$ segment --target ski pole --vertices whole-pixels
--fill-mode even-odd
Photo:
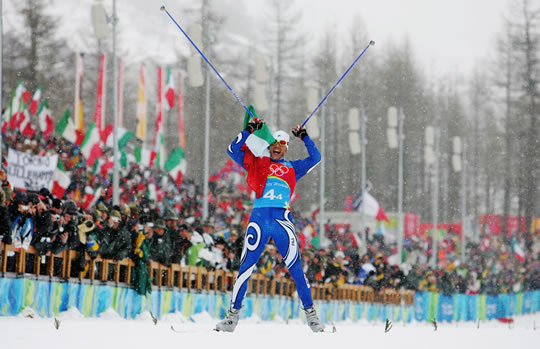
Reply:
[[[251,117],[255,117],[242,101],[225,80],[201,51],[188,35],[177,22],[167,10],[164,5],[160,7],[161,11],[164,11],[185,36],[191,44],[197,51],[211,68],[218,76],[228,89],[233,95],[236,99],[251,116]]]
[[[304,127],[305,125],[326,100],[329,96],[348,73],[364,53],[369,47],[375,45],[375,43],[372,39],[369,43],[361,53],[356,59],[349,67],[337,82],[331,89],[318,105],[311,113],[307,118],[302,124],[301,127]]]

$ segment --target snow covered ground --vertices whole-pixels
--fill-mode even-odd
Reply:
[[[207,314],[198,314],[193,321],[188,321],[179,314],[170,314],[154,325],[150,313],[143,313],[137,320],[124,320],[112,310],[107,311],[99,318],[85,318],[74,308],[56,317],[60,322],[58,330],[55,326],[55,320],[51,318],[41,318],[35,315],[31,319],[24,311],[16,317],[0,317],[0,348],[65,348],[74,349],[143,348],[148,349],[169,348],[258,348],[286,349],[291,348],[311,349],[316,348],[355,348],[445,349],[468,348],[480,349],[515,348],[519,349],[540,348],[540,314],[518,317],[512,326],[494,321],[481,323],[478,329],[476,323],[465,323],[453,324],[439,323],[437,332],[431,324],[421,323],[404,325],[396,323],[388,333],[384,333],[384,324],[380,322],[337,323],[337,333],[313,333],[300,320],[287,324],[281,321],[261,322],[254,318],[242,320],[234,333],[220,333],[213,331],[216,321]],[[175,327],[176,332],[171,331],[171,325]]]

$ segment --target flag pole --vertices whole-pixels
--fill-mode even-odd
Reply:
[[[116,0],[113,0],[112,30],[113,61],[113,120],[113,161],[113,205],[119,205],[119,166],[118,162],[119,158],[118,153],[118,75],[116,48],[116,26],[117,22],[116,13]]]
[[[317,106],[306,119],[302,124],[301,127],[304,127],[305,125],[310,119],[313,116],[326,100],[329,96],[340,83],[353,67],[366,51],[370,46],[375,46],[375,41],[371,40],[361,53],[349,67],[345,72],[330,90]]]
[[[242,106],[251,117],[255,117],[248,108],[230,86],[222,76],[211,63],[201,50],[197,46],[172,16],[165,7],[166,6],[161,6],[160,10],[165,12],[167,15],[179,29],[205,61],[207,64],[216,74],[227,88],[233,95],[235,98]]]
[[[323,108],[321,112],[321,158],[320,165],[321,163],[320,172],[320,186],[319,193],[320,191],[319,216],[319,247],[322,248],[324,247],[325,233],[325,218],[324,205],[325,183],[325,160],[326,148],[325,135],[326,131],[325,124],[325,108]]]

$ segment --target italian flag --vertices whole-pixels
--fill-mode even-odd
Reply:
[[[16,129],[15,125],[21,108],[21,101],[25,88],[19,80],[17,87],[13,93],[10,103],[9,108],[7,108],[2,116],[2,120],[3,122],[2,127],[2,131],[5,132],[9,124],[9,129]]]
[[[168,111],[169,110],[170,110],[174,107],[175,99],[175,86],[170,67],[167,71],[167,76],[165,92],[165,98],[167,102]]]
[[[143,147],[139,147],[135,149],[135,156],[136,162],[140,165],[144,167],[150,167],[151,152],[147,149]]]
[[[519,242],[515,239],[512,242],[512,248],[514,252],[515,257],[521,262],[524,262],[525,260],[525,254]]]
[[[270,155],[268,147],[275,142],[275,140],[271,132],[265,122],[263,127],[259,130],[257,130],[248,137],[245,143],[251,152],[255,157],[269,157]],[[244,120],[244,130],[252,116],[258,117],[253,107],[250,104],[249,109],[251,113],[246,112]]]
[[[27,109],[26,109],[19,113],[19,129],[22,134],[30,138],[32,138],[34,135],[36,131],[31,122],[30,116]]]
[[[80,138],[76,132],[76,127],[73,121],[70,117],[70,112],[67,108],[66,111],[61,119],[57,125],[55,129],[56,133],[57,133],[70,142],[76,144],[80,144]]]
[[[34,94],[31,101],[29,108],[31,115],[36,115],[36,113],[38,110],[39,103],[41,96],[42,90],[42,86],[40,85],[36,92]]]
[[[134,132],[129,131],[123,127],[119,127],[118,130],[118,149],[121,150],[125,147],[130,140],[135,136]],[[114,144],[113,143],[113,134],[111,133],[107,138],[106,142],[106,146],[112,148],[113,148]]]
[[[107,178],[108,174],[113,170],[114,164],[112,156],[107,159],[102,158],[101,156],[96,163],[99,169],[99,173],[100,173],[102,177]]]
[[[186,171],[186,164],[184,151],[181,147],[177,147],[172,153],[166,162],[164,166],[165,171],[169,173],[174,180],[178,187],[180,186],[183,180],[184,175]]]
[[[24,105],[27,105],[30,101],[32,97],[31,93],[25,88],[24,87],[22,94],[22,100]]]
[[[85,197],[80,206],[86,211],[93,207],[98,201],[101,197],[102,189],[100,186],[94,190],[89,186],[88,185],[85,189]]]
[[[11,119],[13,117],[19,112],[19,107],[23,92],[25,89],[21,82],[19,81],[17,86],[15,90],[12,95],[9,108],[6,108],[3,119],[7,121]]]
[[[156,120],[155,131],[152,150],[150,158],[150,166],[154,166],[158,168],[162,168],[162,164],[164,159],[164,149],[163,145],[164,141],[163,118],[163,106],[162,83],[162,69],[160,66],[158,69],[158,114]]]
[[[82,144],[81,145],[81,152],[87,160],[87,166],[93,166],[97,159],[101,156],[103,151],[101,144],[100,133],[95,123],[91,123],[90,127]]]
[[[66,190],[71,182],[70,176],[68,172],[66,172],[63,164],[62,160],[58,159],[58,163],[56,168],[53,174],[53,186],[51,191],[52,195],[58,198],[62,199],[64,196]]]
[[[99,77],[98,76],[97,96],[96,107],[94,117],[94,123],[100,133],[103,129],[104,116],[105,102],[105,88],[106,84],[105,79],[106,78],[104,72],[106,68],[106,57],[103,53],[100,60]]]
[[[48,104],[48,100],[44,100],[41,104],[38,113],[38,117],[40,129],[46,139],[48,139],[53,130],[53,121],[50,112]]]
[[[178,81],[178,124],[179,136],[180,146],[185,149],[185,138],[184,125],[183,108],[184,110],[183,104],[182,83],[182,77],[180,73],[179,72]]]

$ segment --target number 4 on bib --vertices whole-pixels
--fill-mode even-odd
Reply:
[[[277,199],[279,200],[282,200],[282,196],[281,193],[276,196],[274,194],[274,189],[272,189],[265,193],[266,194],[262,197],[272,200]]]

